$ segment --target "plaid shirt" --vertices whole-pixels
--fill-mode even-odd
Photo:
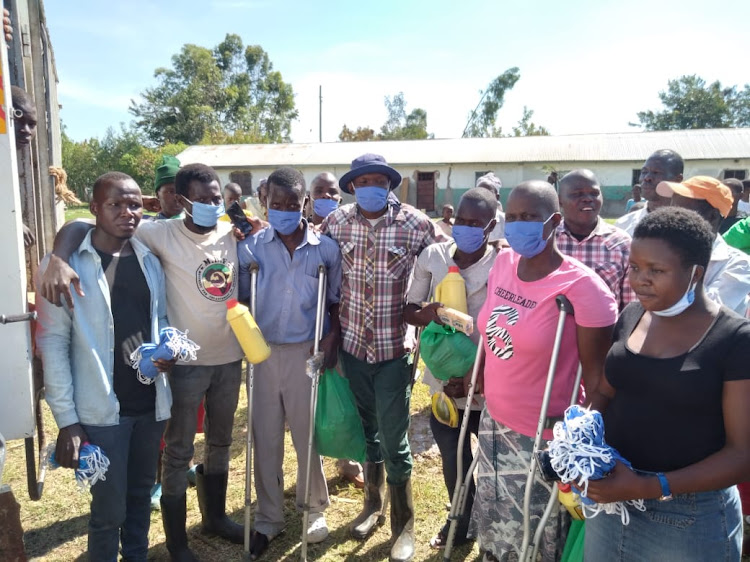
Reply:
[[[408,283],[416,257],[427,245],[448,240],[427,216],[407,204],[395,205],[389,202],[386,214],[374,226],[359,213],[357,204],[344,205],[329,215],[322,224],[322,232],[330,235],[340,246],[342,257],[342,276],[340,316],[344,351],[369,363],[381,362],[405,355],[404,340],[407,327],[403,317]]]
[[[628,273],[631,236],[621,229],[611,225],[599,218],[597,226],[586,238],[580,241],[573,236],[567,228],[564,219],[557,228],[556,238],[558,247],[561,252],[578,260],[596,272],[608,286],[614,295],[620,310],[629,303],[636,300],[636,296],[629,284]]]

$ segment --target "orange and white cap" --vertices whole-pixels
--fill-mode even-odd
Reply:
[[[658,184],[656,188],[657,194],[670,198],[674,193],[688,198],[704,200],[719,211],[722,217],[727,217],[733,205],[733,197],[730,188],[725,185],[718,180],[708,176],[695,176],[680,183],[674,182],[663,181]]]

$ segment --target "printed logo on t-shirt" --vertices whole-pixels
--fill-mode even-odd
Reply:
[[[200,265],[196,273],[196,280],[198,288],[202,295],[208,299],[214,301],[219,302],[227,300],[231,296],[234,280],[234,264],[223,258],[207,258]]]
[[[503,360],[507,360],[513,357],[514,351],[512,338],[508,331],[503,327],[498,325],[498,321],[501,317],[505,317],[505,324],[509,326],[515,325],[520,317],[517,309],[506,305],[502,305],[494,308],[488,319],[486,328],[487,342],[488,346],[494,355]]]

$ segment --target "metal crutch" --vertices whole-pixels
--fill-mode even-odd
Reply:
[[[450,526],[443,557],[444,561],[449,561],[459,519],[463,515],[466,505],[470,483],[479,458],[478,454],[474,456],[467,472],[466,477],[462,477],[463,461],[463,448],[468,428],[472,404],[483,353],[483,340],[480,335],[469,387],[458,440],[457,459],[457,478],[451,503],[451,509],[449,513]]]
[[[246,383],[247,405],[247,437],[246,460],[245,499],[244,544],[244,555],[249,560],[250,546],[251,514],[252,461],[252,449],[253,445],[252,426],[253,403],[254,387],[254,366],[246,357]],[[250,302],[250,312],[254,319],[256,316],[256,307],[257,281],[259,269],[258,264],[252,264],[250,268],[251,297]]]
[[[537,543],[530,552],[530,506],[532,489],[536,472],[536,463],[533,452],[539,449],[541,444],[543,431],[545,428],[553,384],[567,316],[574,314],[573,306],[564,295],[558,295],[555,300],[559,310],[559,316],[553,348],[543,396],[539,419],[527,475],[524,497],[523,510],[523,536],[520,562],[527,562],[534,559],[529,556],[539,548]],[[541,521],[534,536],[541,536]],[[557,491],[553,486],[552,496]],[[552,500],[551,498],[547,508],[551,510],[549,504]]]
[[[324,318],[326,306],[326,267],[320,264],[319,269],[316,319],[312,357],[307,361],[306,372],[312,379],[311,393],[306,472],[305,476],[302,533],[301,560],[307,562],[307,529],[309,521],[310,505],[310,488],[312,453],[313,448],[315,415],[318,391],[319,377],[324,361],[323,353],[319,349],[323,331]]]
[[[558,500],[557,488],[554,485],[548,503],[536,529],[531,545],[532,549],[532,555],[531,560],[536,560],[541,541],[542,536],[544,529],[554,507]],[[582,375],[582,366],[579,364],[572,394],[570,405],[576,404],[579,392]]]

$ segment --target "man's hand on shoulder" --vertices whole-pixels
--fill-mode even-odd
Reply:
[[[79,453],[81,446],[89,439],[80,424],[77,423],[60,429],[58,434],[55,452],[55,460],[61,467],[77,469],[79,466]]]
[[[161,212],[161,205],[158,197],[142,195],[142,203],[144,209],[150,212]]]
[[[85,296],[80,284],[80,279],[77,273],[64,260],[53,254],[50,254],[48,263],[46,268],[40,279],[40,283],[37,289],[40,294],[51,303],[61,307],[64,299],[71,309],[73,307],[73,298],[71,290],[71,284],[73,285],[77,294],[81,297]]]

